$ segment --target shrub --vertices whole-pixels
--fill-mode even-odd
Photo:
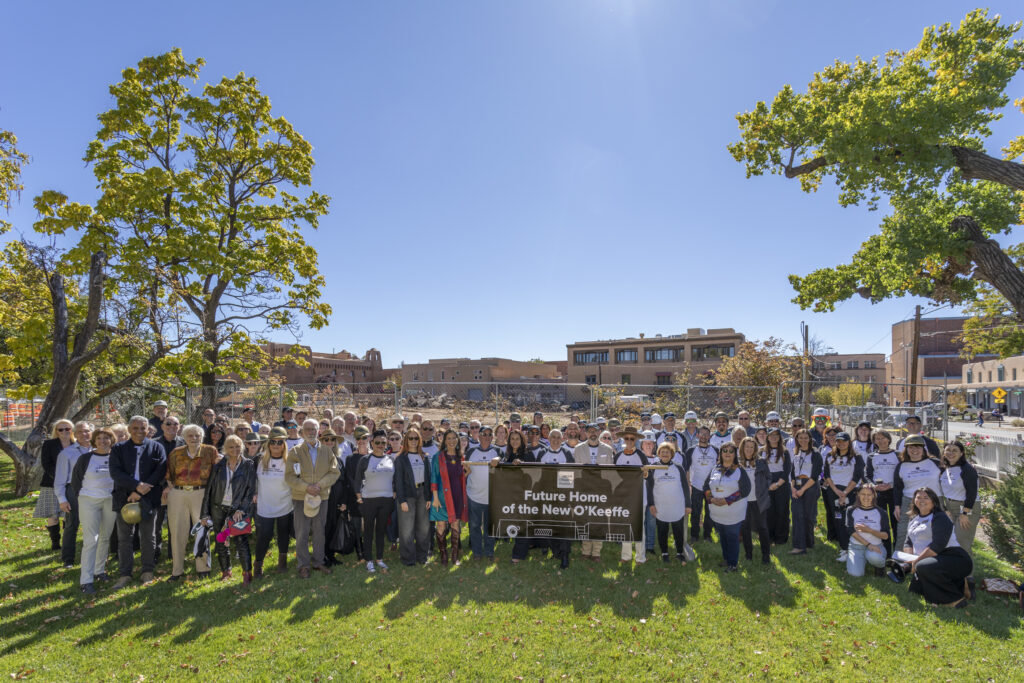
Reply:
[[[984,525],[993,547],[999,557],[1017,566],[1024,566],[1024,454],[1018,454],[1013,471],[1008,472],[1009,476],[996,489],[993,504]]]

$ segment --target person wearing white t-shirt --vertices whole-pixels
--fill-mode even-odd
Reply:
[[[693,509],[690,518],[690,524],[689,535],[693,542],[711,539],[712,522],[710,515],[710,505],[703,494],[705,482],[718,461],[718,450],[710,444],[710,431],[708,427],[702,425],[698,431],[698,444],[687,453],[688,470],[691,493],[690,497]],[[700,535],[703,527],[703,536]],[[702,514],[704,519],[702,524]]]
[[[288,551],[292,529],[293,506],[290,488],[285,481],[285,457],[287,453],[285,442],[286,431],[277,426],[271,430],[265,451],[256,466],[257,486],[256,515],[256,536],[253,575],[255,579],[263,578],[264,559],[269,549],[272,539],[276,536],[278,555],[278,574],[286,571]]]
[[[644,477],[649,476],[646,467],[649,463],[646,457],[636,448],[640,435],[635,427],[629,426],[622,431],[624,442],[624,450],[615,458],[615,465],[620,466],[644,467]],[[632,542],[622,542],[621,547],[620,563],[628,563],[633,560],[633,552],[635,548],[635,560],[637,564],[643,564],[646,560],[646,540],[642,537]],[[642,495],[644,509],[648,511],[647,494],[647,488],[645,484]],[[645,524],[644,535],[647,533]]]
[[[474,558],[483,558],[490,562],[494,560],[495,537],[490,534],[489,497],[489,487],[490,467],[480,465],[467,467],[466,489],[468,500],[468,519],[471,550]],[[479,425],[478,444],[469,448],[464,457],[464,462],[491,463],[500,459],[502,453],[492,444],[493,430],[489,425]]]
[[[913,435],[905,439],[904,459],[894,470],[894,498],[898,506],[896,513],[898,522],[895,548],[902,548],[906,540],[910,511],[913,504],[913,496],[918,489],[927,488],[936,492],[941,491],[941,464],[927,455],[926,446],[923,436]]]
[[[740,541],[740,530],[747,511],[747,499],[751,491],[752,485],[744,469],[738,465],[737,450],[732,442],[722,444],[718,464],[714,467],[705,484],[703,495],[711,503],[710,515],[716,527],[723,553],[723,566],[726,572],[733,572],[737,571]]]
[[[714,420],[715,430],[710,437],[709,442],[716,450],[720,450],[721,445],[732,441],[731,432],[728,425],[729,421],[727,414],[721,411],[715,414]]]

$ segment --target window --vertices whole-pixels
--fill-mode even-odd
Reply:
[[[1017,370],[1018,369],[1014,368],[1012,370],[1012,380],[1016,381],[1017,379]]]
[[[432,370],[429,370],[427,376],[427,381],[429,382],[433,382],[434,380],[434,374]]]
[[[847,364],[847,369],[858,369],[859,365],[859,361],[848,361]]]
[[[661,348],[659,349],[645,349],[645,362],[651,363],[662,362],[673,362],[679,359],[678,349],[668,348]]]
[[[440,374],[440,378],[442,382],[443,381],[445,380],[445,372],[443,369]]]
[[[482,380],[483,376],[483,371],[478,369],[474,371],[474,379],[477,380]]]
[[[593,385],[597,383],[597,376],[595,375],[586,375],[585,378],[585,383],[589,385]]]
[[[841,362],[830,362],[826,364],[826,370],[841,370]]]
[[[662,373],[656,376],[656,384],[664,386],[665,385],[671,385],[671,375]]]
[[[997,380],[1001,382],[1005,381],[1005,368],[1002,364],[997,367]]]
[[[987,374],[988,374],[988,382],[991,382],[992,380],[992,373],[990,369]]]
[[[630,384],[631,382],[631,375],[629,374],[622,374],[621,377],[621,383],[624,384]]]
[[[876,369],[877,367],[877,362],[875,361],[870,361],[866,360],[864,363],[864,368],[867,369]]]
[[[692,346],[692,360],[697,361],[717,360],[723,358],[735,356],[735,346],[731,344],[727,345]]]
[[[627,349],[625,350],[617,350],[615,353],[616,363],[622,364],[625,363],[637,363],[638,354],[636,349]]]
[[[595,351],[591,352],[576,352],[574,355],[574,364],[578,365],[595,364],[608,363],[608,351]]]

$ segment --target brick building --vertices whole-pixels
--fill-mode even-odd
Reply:
[[[383,369],[380,351],[370,348],[361,358],[345,350],[335,353],[313,351],[307,346],[298,346],[299,353],[308,363],[308,367],[301,367],[292,363],[279,363],[272,360],[265,374],[273,374],[283,378],[283,384],[341,383],[378,382],[386,380],[394,370]],[[269,343],[262,348],[274,359],[292,354],[293,344]]]
[[[746,338],[732,328],[707,329],[689,328],[685,334],[644,336],[622,339],[575,342],[567,345],[568,365],[567,382],[572,383],[603,384],[670,385],[675,374],[688,371],[697,376],[717,369],[725,358],[734,356],[738,348]]]

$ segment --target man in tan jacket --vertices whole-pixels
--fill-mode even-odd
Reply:
[[[303,442],[290,449],[286,457],[285,480],[292,493],[294,530],[297,544],[298,573],[301,578],[308,578],[312,569],[328,574],[332,571],[325,565],[325,528],[330,488],[341,475],[334,451],[318,441],[319,422],[307,418],[301,428]],[[313,554],[311,559],[309,549],[309,538],[312,531],[313,541]]]
[[[587,465],[610,465],[614,464],[615,453],[611,446],[599,441],[599,430],[597,424],[588,424],[586,428],[587,440],[578,444],[574,449],[573,458],[575,463]],[[582,541],[582,553],[584,558],[596,562],[600,560],[600,555],[603,543],[599,541]]]

